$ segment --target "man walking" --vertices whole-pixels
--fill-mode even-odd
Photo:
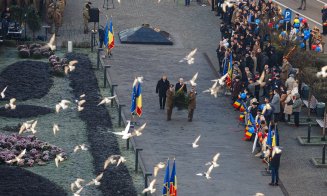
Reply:
[[[161,79],[158,82],[156,88],[156,92],[159,96],[159,99],[160,109],[164,109],[165,108],[166,98],[166,93],[169,88],[170,83],[169,82],[166,75],[163,75]]]
[[[306,8],[306,0],[301,0],[301,4],[299,8],[297,9],[302,10],[302,6],[304,5],[303,10],[307,9]]]
[[[185,0],[185,6],[190,6],[190,0]]]
[[[172,83],[166,93],[167,111],[167,121],[170,121],[171,119],[172,112],[173,108],[174,94],[174,86]]]
[[[196,107],[196,94],[197,94],[195,90],[195,86],[192,86],[191,90],[188,95],[189,102],[188,109],[188,121],[191,122],[192,122],[194,110]]]

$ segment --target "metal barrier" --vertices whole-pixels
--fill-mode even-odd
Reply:
[[[97,66],[99,70],[100,64],[104,69],[104,88],[106,88],[106,83],[108,83],[111,90],[112,96],[116,96],[114,100],[115,101],[115,105],[118,106],[119,118],[118,124],[121,126],[123,121],[124,126],[125,125],[127,124],[127,120],[125,115],[121,108],[125,106],[125,105],[120,103],[119,99],[117,95],[117,91],[116,88],[118,85],[112,83],[111,79],[107,72],[107,68],[111,67],[110,65],[106,65],[103,60],[104,59],[100,58],[102,50],[98,48],[97,61]],[[129,148],[130,143],[135,153],[135,172],[138,172],[139,167],[140,168],[143,174],[144,180],[144,188],[147,188],[149,180],[149,177],[152,176],[152,173],[147,171],[145,167],[144,162],[142,158],[141,151],[143,151],[143,149],[137,147],[136,142],[135,144],[135,140],[132,136],[132,138],[128,139],[126,144],[128,148],[126,149],[130,149]],[[113,102],[112,100],[112,106],[110,107],[113,107]],[[147,195],[146,193],[143,195]]]

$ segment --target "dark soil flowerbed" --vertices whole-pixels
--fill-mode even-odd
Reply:
[[[3,107],[0,108],[0,116],[12,118],[25,118],[36,117],[40,115],[45,115],[54,112],[54,110],[50,108],[38,106],[28,105],[17,105],[15,110],[7,109],[6,109]]]
[[[71,82],[70,84],[73,89],[73,93],[77,99],[81,94],[86,94],[85,101],[86,99],[85,109],[79,113],[81,119],[86,123],[87,127],[88,140],[91,145],[91,152],[95,161],[95,167],[96,175],[103,171],[103,165],[105,160],[111,155],[120,154],[117,138],[113,134],[109,134],[107,130],[112,128],[111,118],[107,110],[104,106],[97,106],[100,100],[100,95],[97,80],[92,68],[91,62],[86,55],[82,54],[69,53],[67,56],[68,60],[76,60],[79,62],[76,66],[76,70],[70,73],[69,78]],[[130,175],[126,166],[123,164],[118,167],[111,167],[105,171],[101,183],[100,188],[104,195],[109,196],[115,196],[119,195],[130,196],[136,196],[137,194]]]
[[[8,87],[5,93],[6,96],[5,99],[8,100],[11,98],[15,98],[18,100],[26,100],[34,98],[41,98],[47,94],[53,84],[53,81],[49,72],[49,67],[48,63],[41,62],[37,61],[20,61],[8,66],[5,70],[1,72],[0,77],[0,91],[2,91],[7,85]]]
[[[13,196],[60,196],[64,196],[68,194],[58,186],[47,179],[43,177],[26,170],[22,168],[13,166],[6,166],[2,165],[0,168],[0,195]]]

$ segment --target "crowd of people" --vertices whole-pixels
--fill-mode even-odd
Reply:
[[[225,2],[222,0],[218,0],[217,9],[217,16],[220,16],[222,21],[220,26],[220,30],[222,39],[219,43],[216,51],[221,75],[228,74],[230,68],[232,81],[229,87],[231,92],[232,103],[235,109],[241,111],[240,118],[245,127],[243,140],[253,141],[253,152],[257,149],[257,156],[267,163],[272,174],[272,181],[269,185],[278,185],[278,172],[281,150],[279,146],[278,123],[281,122],[290,121],[291,116],[294,115],[294,127],[300,127],[299,117],[302,105],[302,101],[300,96],[298,76],[298,70],[292,66],[288,59],[291,52],[287,54],[282,54],[276,48],[276,44],[284,45],[290,42],[294,45],[298,45],[305,50],[309,49],[319,52],[323,51],[322,38],[318,28],[310,29],[306,19],[296,15],[293,23],[285,22],[283,16],[281,8],[271,0],[247,1]],[[274,43],[272,40],[272,35],[278,35],[278,42]]]

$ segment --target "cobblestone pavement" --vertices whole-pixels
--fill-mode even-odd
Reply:
[[[115,30],[116,47],[113,52],[114,56],[107,62],[113,67],[108,71],[113,83],[119,84],[117,92],[122,103],[128,106],[124,110],[125,115],[129,114],[131,87],[134,76],[144,75],[143,96],[144,114],[139,121],[148,123],[145,133],[136,139],[138,147],[143,148],[142,157],[145,161],[147,170],[152,172],[152,168],[158,161],[165,161],[168,157],[177,159],[178,191],[180,195],[253,195],[257,192],[261,192],[267,195],[283,195],[280,188],[267,186],[271,178],[260,174],[265,166],[250,153],[252,144],[241,141],[242,134],[242,128],[237,125],[238,114],[231,109],[229,99],[222,97],[214,98],[200,92],[211,85],[210,79],[216,78],[202,54],[207,53],[215,68],[217,68],[217,61],[215,51],[220,34],[218,26],[219,21],[210,11],[210,7],[202,7],[191,1],[191,7],[182,6],[183,1],[163,0],[158,4],[156,0],[121,0],[121,4],[115,2],[115,9],[106,10],[101,8],[103,1],[92,1],[94,6],[102,9],[100,25],[105,26],[105,15],[112,16]],[[324,195],[327,187],[322,183],[326,178],[326,170],[313,168],[309,161],[310,157],[320,157],[320,147],[301,147],[294,138],[299,135],[305,135],[305,128],[293,129],[284,125],[280,125],[281,143],[284,148],[280,173],[282,181],[290,195]],[[162,73],[167,73],[170,81],[174,84],[180,76],[189,79],[199,70],[197,106],[193,122],[187,122],[187,111],[173,111],[173,120],[169,122],[165,121],[165,112],[159,109],[155,86]],[[149,24],[170,33],[174,39],[174,46],[167,46],[123,45],[119,43],[117,32],[125,29],[141,25],[142,24]],[[90,35],[83,35],[82,6],[82,1],[68,0],[64,20],[68,30],[63,29],[59,40],[89,41]],[[204,163],[212,158],[216,152],[221,152],[220,167],[214,169],[211,180],[207,181],[194,174],[206,170]],[[198,48],[193,66],[177,62],[194,48]],[[201,134],[200,147],[195,150],[191,148],[190,144],[198,134]],[[164,171],[158,175],[157,186],[157,191],[160,192]]]

